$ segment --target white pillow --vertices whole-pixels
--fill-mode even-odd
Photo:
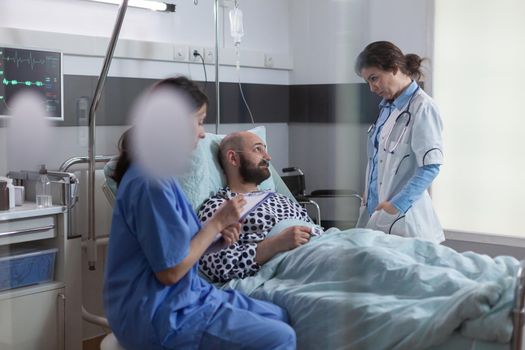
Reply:
[[[179,178],[179,183],[189,200],[194,210],[198,210],[204,201],[215,194],[218,190],[226,186],[226,179],[218,159],[219,147],[221,140],[227,135],[219,135],[206,133],[205,139],[199,141],[198,145],[192,156],[190,171],[185,175]],[[271,176],[259,185],[259,189],[275,191],[275,185],[273,179],[274,174],[278,176],[276,170],[270,165]],[[247,131],[257,134],[266,144],[266,130],[264,126],[260,126]]]

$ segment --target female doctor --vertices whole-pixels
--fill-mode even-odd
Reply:
[[[105,311],[110,325],[120,344],[127,350],[208,349],[270,349],[293,350],[296,345],[295,333],[287,323],[288,319],[286,311],[270,303],[253,299],[233,290],[219,290],[199,277],[197,270],[198,260],[212,243],[219,231],[227,246],[238,240],[240,210],[246,201],[242,198],[227,201],[205,225],[201,225],[184,194],[175,179],[154,179],[145,175],[144,171],[130,156],[130,139],[123,139],[120,156],[113,177],[118,184],[118,188],[112,221],[105,275],[104,296]],[[205,136],[203,125],[208,103],[207,98],[194,83],[183,77],[164,79],[152,89],[170,89],[190,100],[194,111],[194,143]]]
[[[403,54],[399,48],[390,42],[379,41],[370,44],[359,54],[355,67],[356,73],[368,83],[372,92],[382,97],[379,116],[368,132],[368,143],[366,181],[364,197],[357,226],[379,230],[389,234],[420,238],[438,243],[444,240],[443,231],[435,212],[427,189],[439,172],[439,168],[443,161],[442,142],[442,122],[435,102],[419,86],[417,82],[421,75],[421,58],[414,54]]]

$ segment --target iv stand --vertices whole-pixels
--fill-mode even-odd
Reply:
[[[118,16],[112,34],[105,58],[102,70],[99,77],[93,99],[90,107],[89,116],[89,142],[88,153],[89,161],[88,184],[88,239],[87,246],[88,264],[89,270],[95,270],[97,257],[95,225],[95,170],[96,162],[95,158],[96,124],[96,112],[102,95],[102,91],[107,77],[111,62],[117,42],[122,25],[128,5],[128,0],[123,0],[119,6]]]
[[[219,0],[214,0],[214,13],[215,35],[215,77],[216,99],[216,124],[215,133],[217,134],[219,133],[220,117],[221,113],[220,112],[220,96],[219,73],[219,8]]]
[[[89,139],[88,156],[89,160],[88,177],[88,240],[87,244],[88,264],[89,270],[95,270],[97,258],[96,238],[95,227],[95,171],[96,161],[95,157],[96,127],[96,112],[102,95],[102,91],[105,83],[123,22],[128,5],[128,0],[122,0],[119,9],[117,18],[106,54],[102,70],[99,77],[89,113]],[[216,123],[216,132],[218,135],[220,122],[220,96],[219,73],[219,0],[214,0],[215,40],[215,75],[217,116]],[[199,0],[194,0],[195,6]]]

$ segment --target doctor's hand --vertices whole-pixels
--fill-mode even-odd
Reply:
[[[231,199],[224,202],[218,209],[215,213],[211,220],[215,221],[218,231],[221,232],[226,228],[239,222],[240,216],[246,202],[246,201],[242,195],[238,195]]]
[[[376,206],[375,211],[383,210],[389,214],[394,215],[398,214],[399,210],[388,201],[384,201],[380,203],[379,203],[377,207]]]
[[[228,247],[232,245],[239,240],[240,235],[241,225],[240,223],[236,223],[226,227],[223,231],[219,232],[221,233],[224,247]]]

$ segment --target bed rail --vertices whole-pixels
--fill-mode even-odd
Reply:
[[[514,330],[513,328],[512,347],[513,350],[521,350],[523,346],[523,337],[524,333],[523,330],[525,315],[525,260],[521,260],[516,278],[515,297],[514,308],[512,311]]]

